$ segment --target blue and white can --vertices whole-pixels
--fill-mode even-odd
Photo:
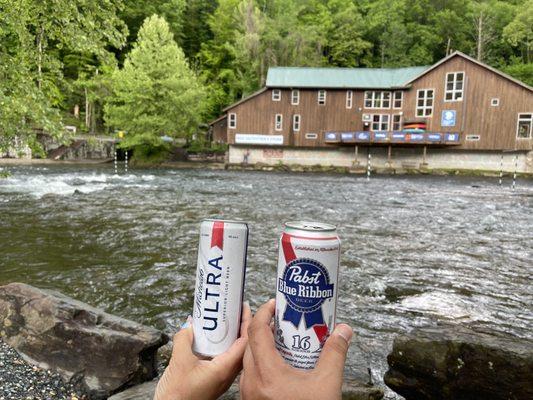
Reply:
[[[301,222],[288,222],[280,239],[279,245],[275,321],[275,337],[276,347],[286,362],[298,369],[313,369],[319,357],[325,341],[335,326],[340,252],[340,241],[334,225],[306,221]]]

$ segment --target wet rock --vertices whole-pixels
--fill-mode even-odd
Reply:
[[[343,400],[379,400],[383,398],[383,391],[380,389],[372,386],[368,386],[358,381],[348,380],[343,383]],[[157,384],[157,379],[128,389],[109,398],[108,400],[152,400],[154,395]],[[239,389],[238,384],[239,378],[237,378],[235,382],[224,395],[221,396],[219,400],[235,400],[239,399]]]
[[[389,369],[385,375],[384,380],[389,387],[407,400],[476,399],[482,400],[533,399],[533,344],[532,340],[505,337],[494,332],[482,332],[459,326],[439,326],[441,327],[417,329],[409,334],[397,337],[394,342],[392,351],[388,357]]]
[[[67,382],[95,399],[102,399],[125,387],[137,384],[154,378],[157,374],[156,361],[157,348],[167,342],[168,338],[159,331],[125,319],[114,316],[56,292],[38,289],[21,283],[13,283],[0,288],[0,338],[13,347],[28,361],[40,367],[58,372]]]

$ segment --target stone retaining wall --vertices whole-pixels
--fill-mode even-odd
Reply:
[[[389,163],[387,147],[367,147],[359,146],[357,158],[354,147],[316,148],[291,148],[244,146],[230,145],[229,150],[229,164],[243,163],[247,154],[249,164],[260,163],[270,165],[292,165],[296,164],[306,166],[315,165],[354,168],[366,168],[368,160],[368,155],[370,151],[372,169],[427,169],[474,170],[499,172],[503,153],[503,172],[514,172],[516,162],[516,171],[522,173],[533,173],[533,151],[526,151],[506,152],[454,150],[439,148],[427,148],[425,160],[422,147],[412,148],[404,148],[392,147],[391,158]]]

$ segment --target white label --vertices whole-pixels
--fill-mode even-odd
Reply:
[[[284,233],[280,241],[278,264],[275,323],[275,335],[276,347],[286,362],[299,369],[313,369],[320,355],[324,343],[335,326],[338,283],[338,271],[340,248],[340,242],[336,236],[332,235],[331,239],[304,239],[288,235]]]
[[[220,221],[206,221],[201,224],[197,268],[196,285],[194,294],[193,321],[194,340],[193,349],[196,353],[206,356],[215,356],[226,351],[237,338],[239,334],[242,302],[242,289],[244,282],[244,275],[247,239],[247,230],[242,227]]]
[[[247,134],[237,133],[235,136],[235,142],[238,144],[253,144],[276,145],[283,145],[283,135],[269,135],[251,134]]]

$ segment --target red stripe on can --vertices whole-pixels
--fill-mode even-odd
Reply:
[[[286,265],[287,264],[297,258],[291,243],[291,235],[284,233],[283,232],[281,242]]]
[[[212,229],[211,248],[215,247],[219,247],[222,251],[223,247],[224,227],[224,222],[220,221],[214,221]]]

